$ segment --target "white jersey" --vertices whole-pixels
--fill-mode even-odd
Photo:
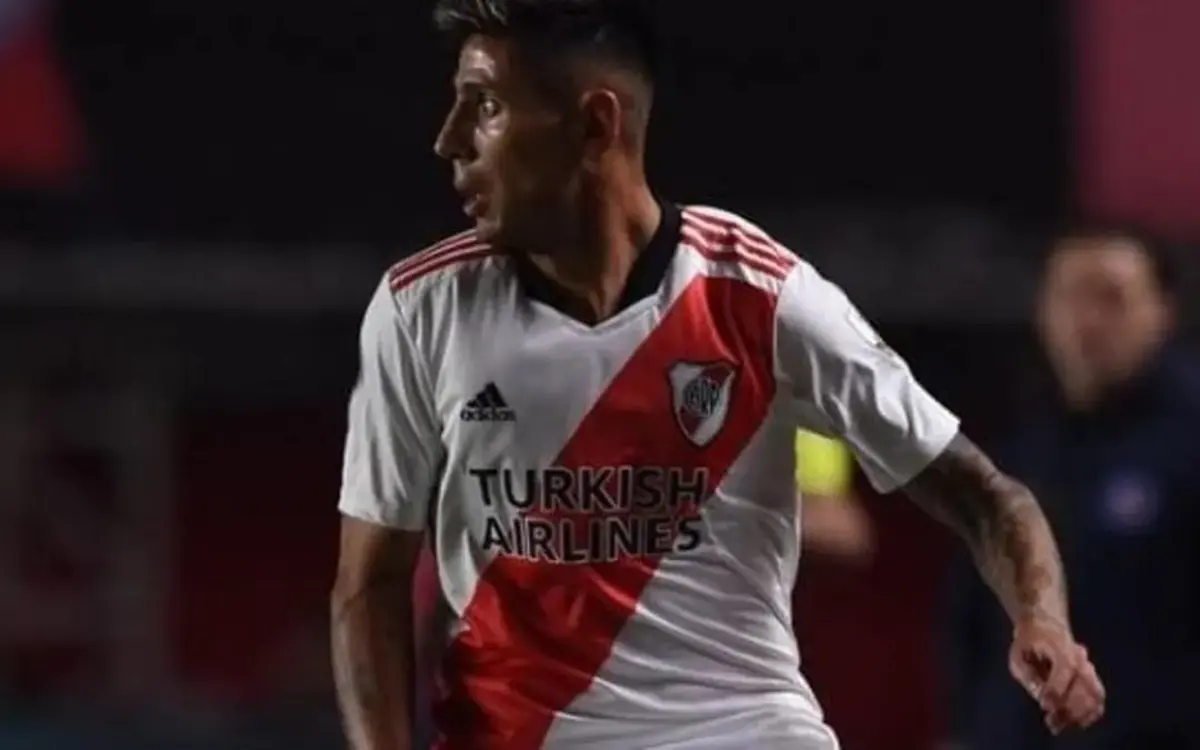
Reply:
[[[455,617],[447,641],[437,713],[443,748],[455,750],[742,750],[833,750],[837,745],[799,668],[790,601],[799,553],[793,442],[797,427],[843,438],[876,488],[887,492],[905,483],[947,446],[959,421],[919,385],[902,359],[886,346],[838,288],[746,220],[714,208],[665,208],[663,225],[634,268],[628,304],[610,319],[590,327],[562,313],[526,259],[498,251],[465,232],[393,267],[368,308],[362,328],[362,372],[351,401],[340,510],[349,516],[401,529],[430,531],[444,597]]]

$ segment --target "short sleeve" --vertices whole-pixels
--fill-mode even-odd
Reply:
[[[776,358],[782,384],[787,388],[799,415],[800,427],[841,438],[847,443],[873,486],[880,492],[890,492],[907,483],[945,449],[959,430],[959,420],[919,384],[904,359],[890,349],[839,288],[822,277],[811,265],[801,262],[786,279],[778,303],[776,323]]]
[[[377,290],[364,316],[360,336],[360,374],[350,399],[339,510],[347,516],[400,529],[418,531],[426,527],[430,500],[436,489],[442,458],[442,443],[432,395],[432,387],[422,361],[401,318],[386,280]]]

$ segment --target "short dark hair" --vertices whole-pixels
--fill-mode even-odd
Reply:
[[[1111,241],[1127,241],[1136,246],[1147,262],[1153,278],[1162,292],[1168,296],[1173,296],[1179,291],[1181,270],[1176,248],[1136,223],[1115,221],[1077,221],[1069,225],[1059,234],[1060,240]]]
[[[658,70],[658,39],[647,6],[653,0],[437,0],[433,15],[435,27],[458,45],[474,34],[513,39],[521,45],[544,55],[580,54],[620,66],[642,76],[651,86]]]

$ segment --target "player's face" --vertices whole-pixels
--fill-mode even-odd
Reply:
[[[1065,240],[1051,257],[1042,293],[1040,323],[1048,354],[1055,369],[1066,384],[1097,391],[1121,382],[1137,372],[1155,351],[1170,325],[1170,306],[1155,278],[1148,257],[1134,241],[1115,239]]]
[[[545,244],[540,238],[555,235],[555,222],[571,222],[570,207],[579,187],[580,142],[567,108],[553,101],[522,68],[511,41],[477,35],[468,39],[461,50],[455,81],[455,100],[438,136],[434,151],[453,164],[454,184],[464,202],[464,210],[475,222],[482,239],[532,250]]]

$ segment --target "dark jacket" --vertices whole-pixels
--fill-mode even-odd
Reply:
[[[1029,485],[1044,506],[1061,544],[1068,579],[1071,614],[1077,637],[1087,646],[1109,693],[1107,718],[1094,731],[1054,741],[1041,723],[1040,712],[1006,673],[1011,627],[991,595],[963,559],[954,569],[947,646],[951,713],[954,732],[971,750],[1039,750],[1050,747],[1101,750],[1200,749],[1200,365],[1173,345],[1140,377],[1093,412],[1078,415],[1056,408],[1030,418],[997,455],[1003,468]]]

